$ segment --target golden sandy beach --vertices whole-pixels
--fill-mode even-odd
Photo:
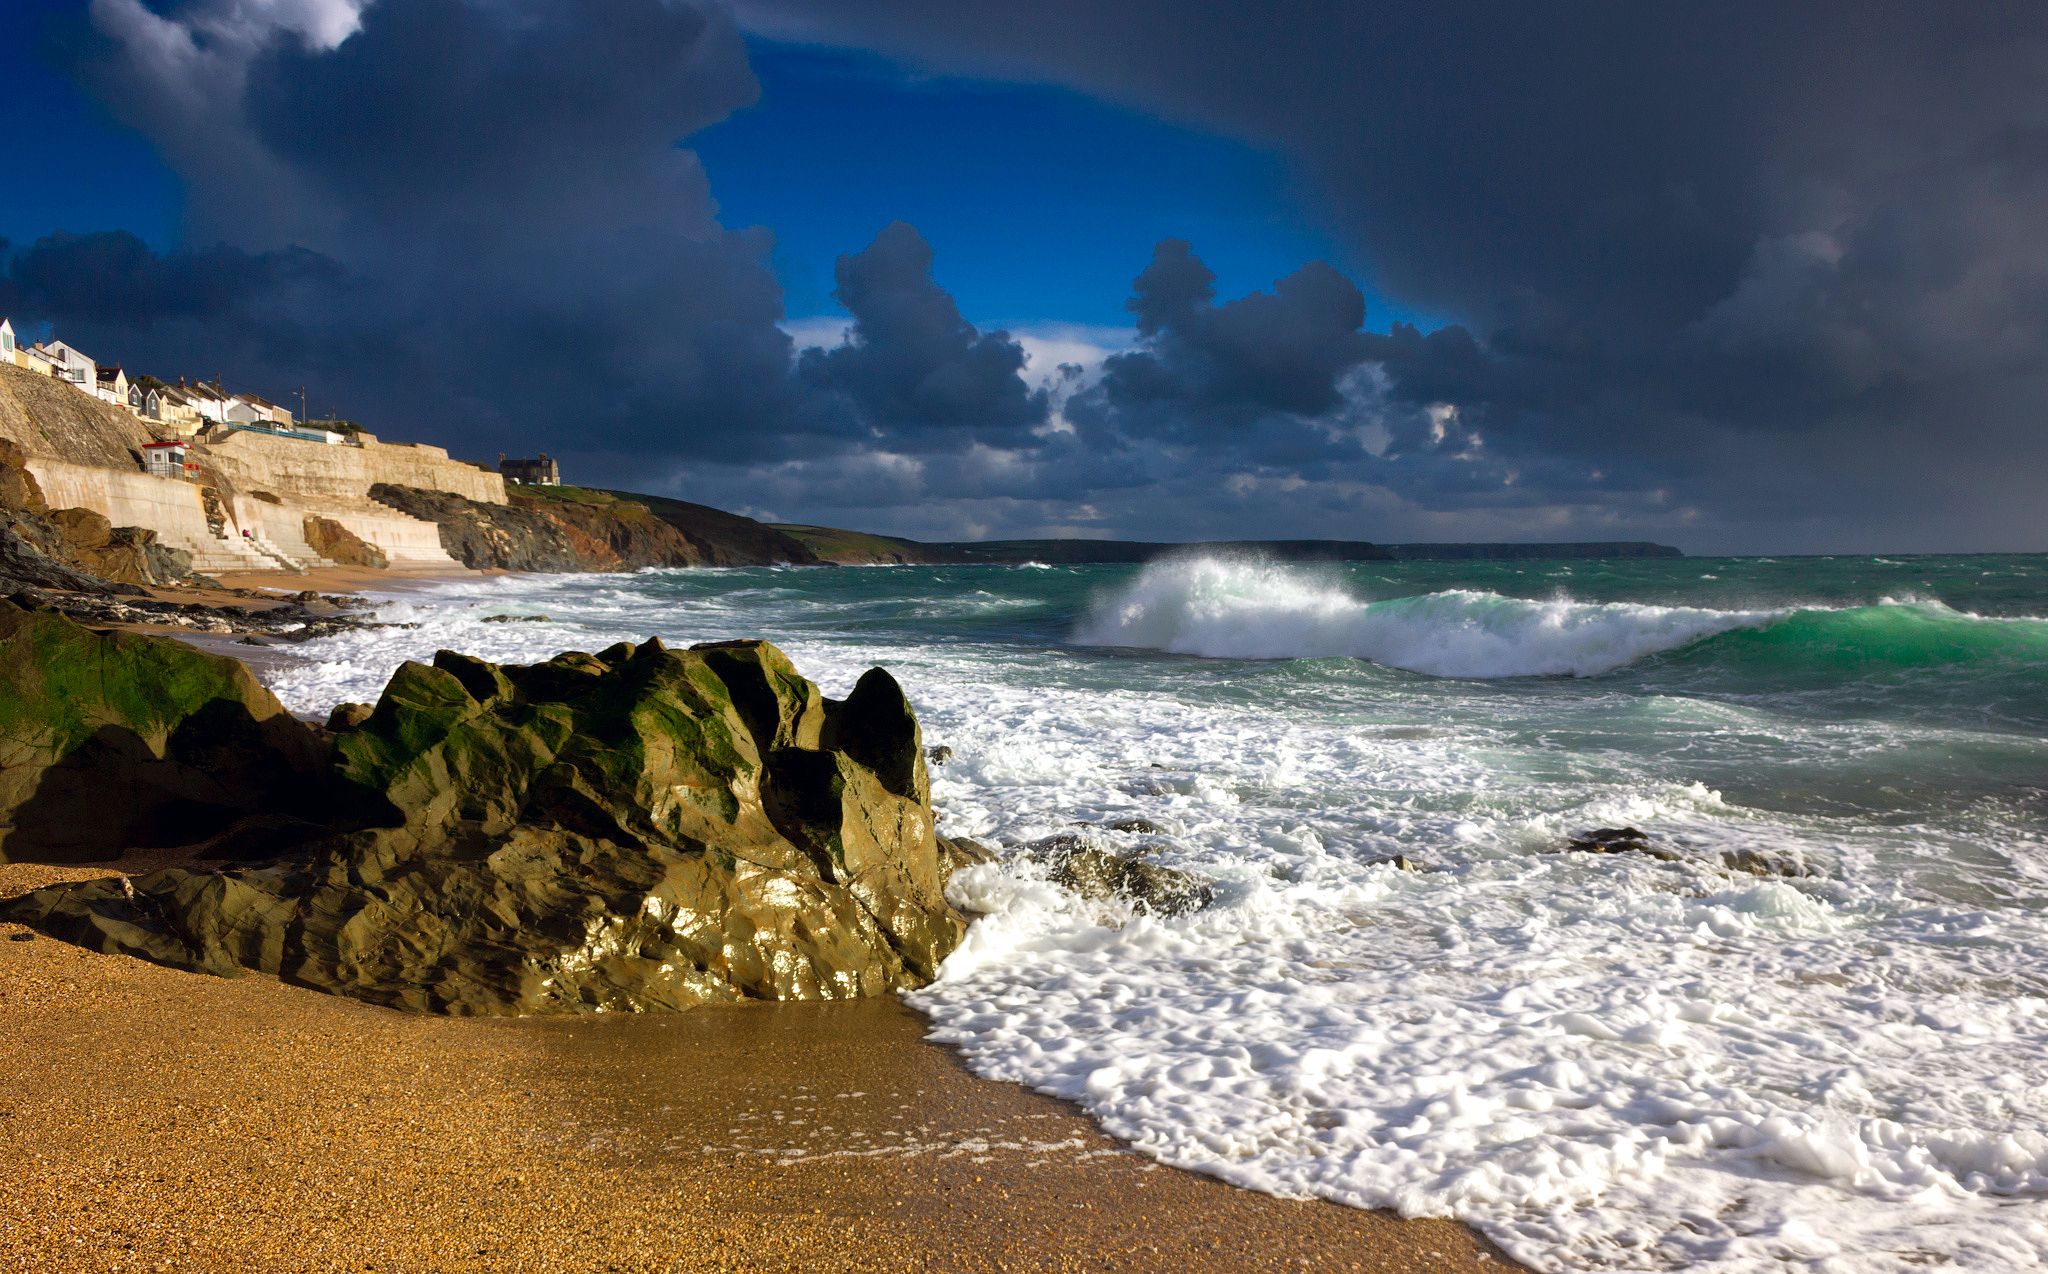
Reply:
[[[1472,1271],[1513,1267],[1460,1225],[1270,1198],[1155,1164],[1116,1145],[1065,1103],[970,1075],[948,1051],[923,1041],[921,1020],[898,1000],[761,1006],[643,1017],[472,1020],[412,1016],[251,976],[228,981],[94,953],[0,924],[0,1158],[0,1271],[49,1271],[1264,1270]],[[0,864],[0,896],[110,869]]]

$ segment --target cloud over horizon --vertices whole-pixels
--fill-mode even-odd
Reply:
[[[1548,11],[1296,0],[1255,25],[1146,0],[1114,7],[1050,0],[1041,14],[912,0],[825,6],[802,0],[625,0],[593,10],[556,0],[145,4],[97,0],[78,72],[185,180],[189,245],[159,254],[121,232],[62,234],[3,252],[0,307],[42,319],[134,367],[296,387],[387,434],[426,436],[472,456],[546,447],[580,472],[749,510],[928,535],[1077,533],[1188,537],[1663,538],[1706,549],[2047,547],[2033,492],[2048,464],[2048,100],[2048,20],[2033,12],[1819,6],[1572,6]],[[962,314],[926,235],[899,221],[847,245],[833,280],[848,322],[789,324],[772,265],[773,228],[727,226],[689,137],[757,100],[743,29],[873,50],[935,72],[1054,84],[1251,141],[1290,157],[1385,294],[1445,321],[1377,325],[1358,280],[1319,260],[1244,294],[1222,298],[1198,245],[1163,236],[1150,263],[1133,261],[1128,331],[1077,333],[1046,322],[985,329]]]

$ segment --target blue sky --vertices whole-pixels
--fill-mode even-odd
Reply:
[[[878,57],[754,39],[750,59],[763,88],[761,102],[689,140],[705,163],[727,226],[765,225],[777,234],[776,266],[793,320],[840,312],[831,299],[834,260],[865,245],[890,220],[915,224],[935,248],[937,276],[969,317],[984,325],[1019,326],[1048,322],[1125,326],[1128,285],[1161,237],[1189,239],[1216,273],[1225,296],[1258,289],[1318,257],[1356,275],[1356,264],[1303,210],[1305,202],[1281,159],[1230,140],[1182,128],[1058,89],[916,75]],[[1393,312],[1369,298],[1376,320]]]
[[[915,224],[935,248],[937,276],[971,320],[985,326],[1128,326],[1127,288],[1161,237],[1188,238],[1216,273],[1224,296],[1260,289],[1315,258],[1360,278],[1360,265],[1303,210],[1309,203],[1278,156],[1058,89],[916,74],[877,56],[752,38],[748,56],[763,88],[760,103],[682,142],[700,154],[727,227],[765,226],[777,237],[773,264],[792,322],[844,314],[831,298],[835,259],[859,250],[893,219]],[[0,43],[0,73],[16,128],[0,131],[0,162],[9,171],[45,174],[0,199],[0,235],[20,247],[54,231],[129,230],[160,250],[177,244],[183,188],[146,139],[125,127],[57,65],[78,26],[76,10],[55,0],[14,0],[27,6],[36,38]],[[1371,327],[1411,313],[1368,292]]]
[[[0,170],[14,175],[0,201],[0,236],[19,246],[51,232],[127,228],[161,249],[177,239],[182,195],[178,179],[158,160],[149,141],[112,120],[106,110],[52,63],[60,55],[60,44],[79,28],[76,6],[53,0],[7,0],[9,32],[0,41],[0,77],[8,127],[0,128]]]

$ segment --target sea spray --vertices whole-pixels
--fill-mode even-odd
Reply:
[[[1163,560],[1146,566],[1138,577],[1097,602],[1075,630],[1074,640],[1087,645],[1140,647],[1180,654],[1253,659],[1346,657],[1443,677],[1593,676],[1732,629],[1763,625],[1783,612],[1729,611],[1621,603],[1583,603],[1564,598],[1532,600],[1461,589],[1370,602],[1353,595],[1343,584],[1300,568],[1255,561],[1201,558]]]

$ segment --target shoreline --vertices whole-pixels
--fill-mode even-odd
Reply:
[[[406,1014],[248,974],[230,981],[94,953],[0,923],[0,1057],[13,1079],[0,1107],[13,1169],[0,1182],[0,1270],[220,1266],[429,1270],[628,1269],[1325,1269],[1444,1272],[1519,1268],[1479,1235],[1450,1220],[1409,1220],[1325,1202],[1280,1199],[1154,1163],[1106,1136],[1078,1109],[1021,1087],[975,1077],[952,1051],[924,1040],[924,1020],[897,998],[698,1009],[686,1013],[563,1018],[456,1018]],[[73,868],[0,863],[0,894],[157,864],[143,857]]]
[[[92,1265],[88,1245],[110,1243],[137,1265],[304,1262],[309,1268],[764,1268],[842,1269],[1193,1268],[1459,1271],[1520,1268],[1466,1226],[1266,1195],[1151,1161],[1105,1134],[1076,1106],[971,1072],[898,997],[579,1018],[469,1019],[408,1015],[249,974],[229,981],[86,951],[9,924],[0,926],[0,1055],[17,1078],[0,1116],[23,1172],[0,1182],[0,1270]],[[342,625],[362,619],[323,600],[473,575],[339,568],[330,572],[236,574],[216,590],[161,590],[155,598],[220,613],[323,612]],[[145,872],[181,857],[175,851],[77,867],[0,863],[0,898],[62,880]],[[261,676],[288,660],[291,640],[118,621],[242,660]],[[674,1230],[696,1244],[678,1257]]]

